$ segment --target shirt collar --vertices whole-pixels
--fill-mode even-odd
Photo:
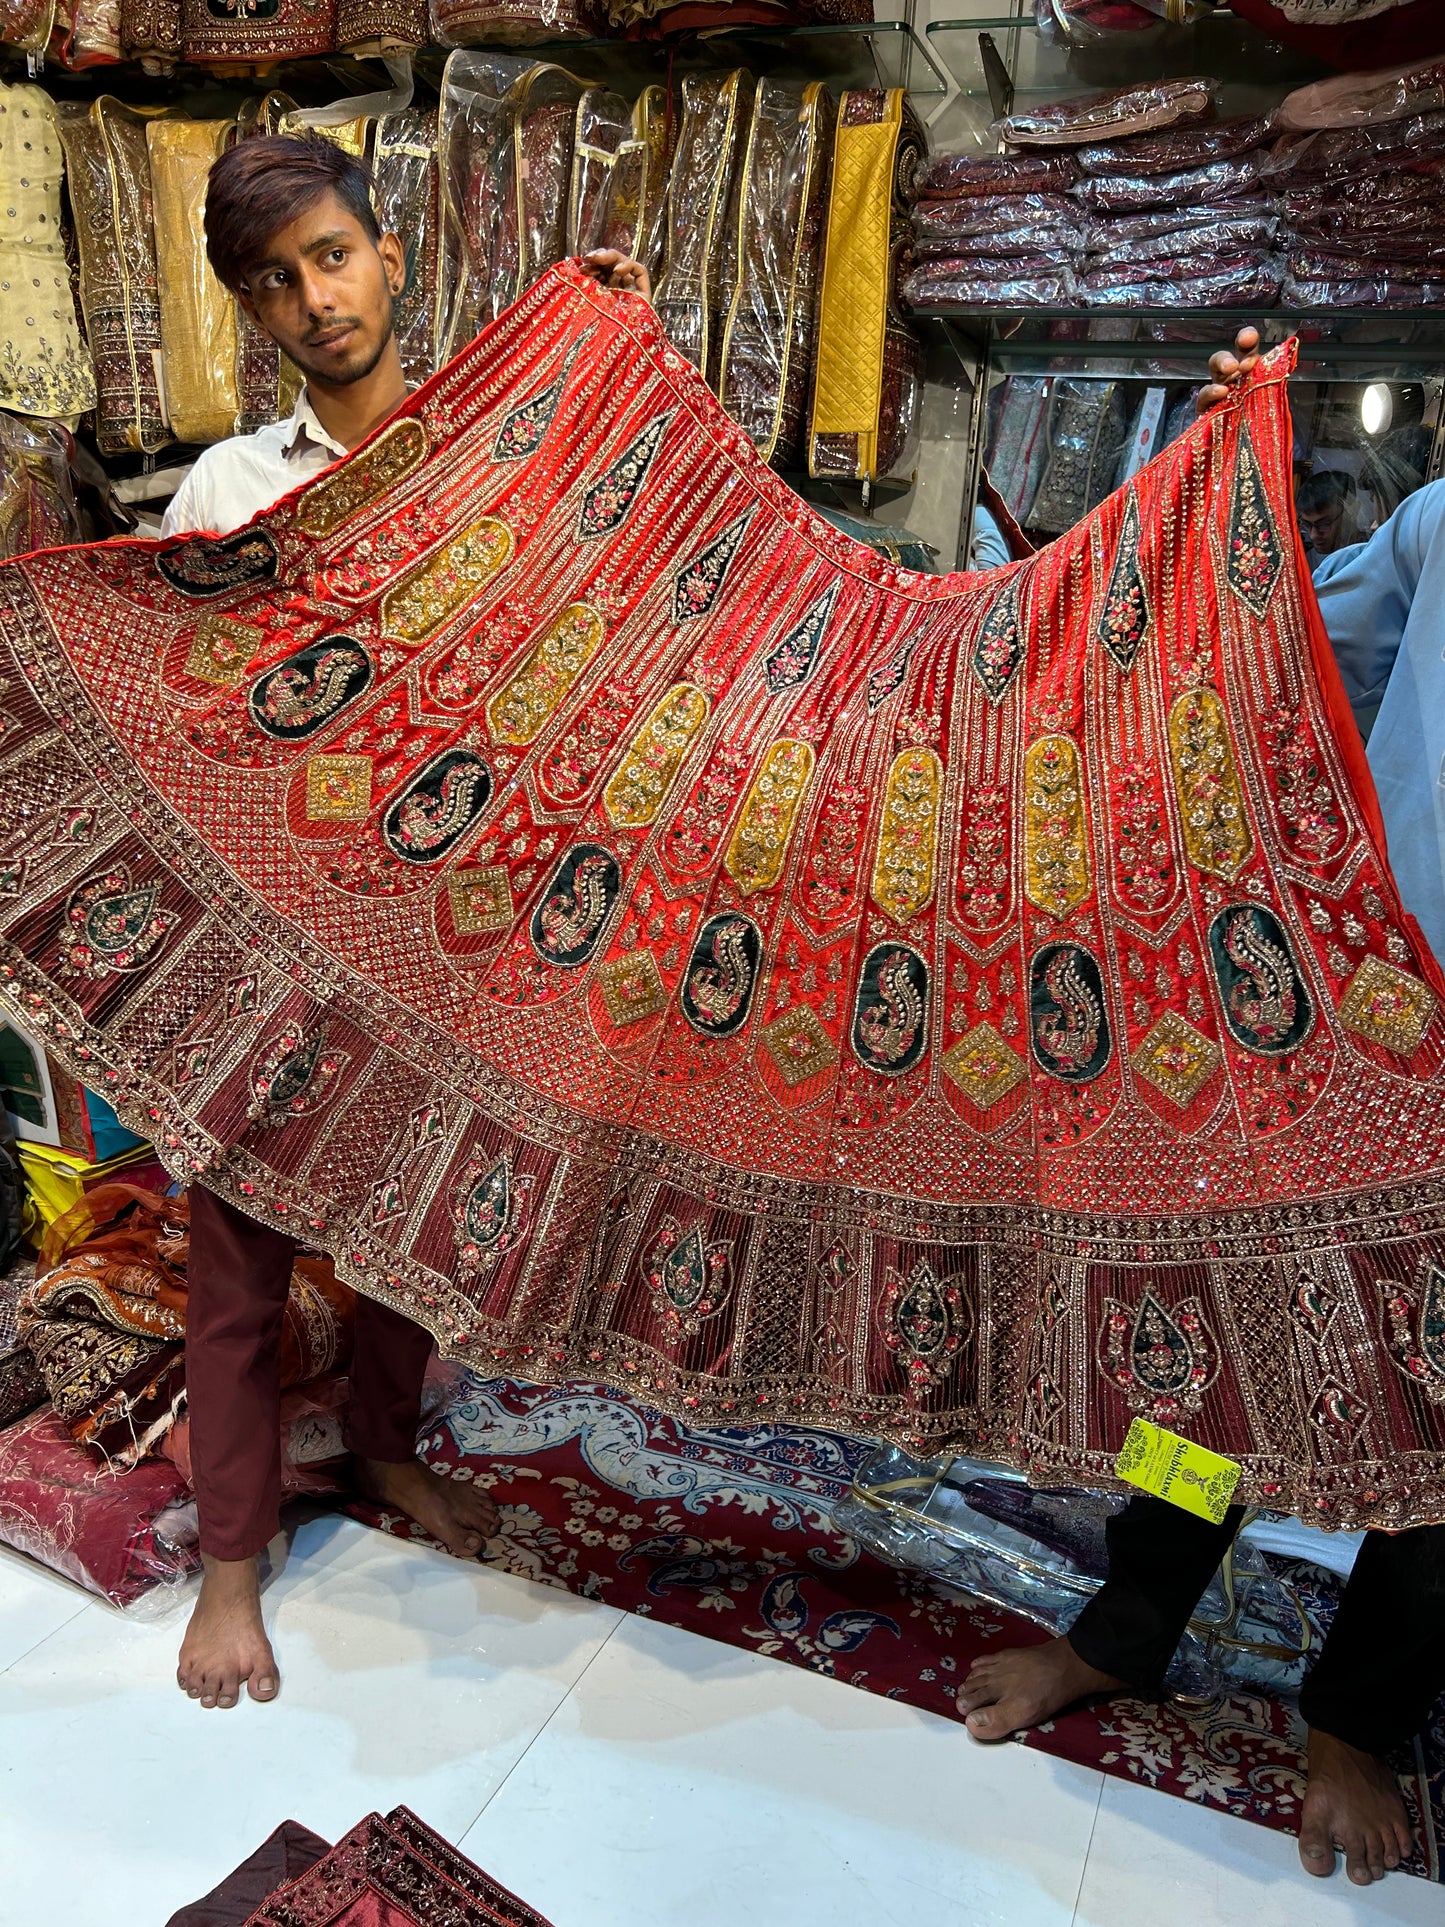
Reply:
[[[307,441],[329,453],[333,458],[342,459],[350,452],[324,429],[309,399],[309,390],[303,386],[292,414],[284,428],[282,455],[288,460],[298,453]],[[417,384],[408,382],[407,389],[408,396],[415,392]]]

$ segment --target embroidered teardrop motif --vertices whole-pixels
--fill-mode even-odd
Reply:
[[[789,688],[802,686],[812,675],[823,636],[837,600],[839,585],[834,584],[809,607],[801,622],[787,632],[764,660],[765,681],[770,694],[776,695]]]
[[[275,578],[280,561],[274,539],[263,529],[248,529],[223,537],[197,536],[182,539],[176,547],[163,550],[154,557],[157,570],[172,587],[193,598],[206,598],[234,592]]]
[[[460,1283],[474,1284],[517,1244],[526,1216],[526,1199],[534,1181],[530,1175],[516,1176],[507,1157],[489,1157],[477,1150],[463,1169],[452,1196],[452,1216],[457,1253],[457,1272]]]
[[[1088,1082],[1100,1075],[1110,1059],[1111,1041],[1103,980],[1097,960],[1083,946],[1066,941],[1045,945],[1035,956],[1030,971],[1030,1031],[1034,1058],[1049,1075],[1070,1083]]]
[[[761,933],[750,918],[729,910],[708,918],[697,935],[683,978],[681,1009],[689,1024],[704,1035],[721,1038],[733,1035],[746,1023],[753,1002],[762,951]]]
[[[913,1069],[927,1050],[929,1021],[929,971],[923,956],[909,947],[892,941],[877,945],[865,959],[856,994],[852,1038],[853,1047],[862,1064],[883,1075],[901,1075]]]
[[[569,849],[555,870],[530,921],[531,943],[543,961],[569,968],[584,964],[593,955],[621,886],[621,869],[615,856],[603,846],[585,842]]]
[[[692,1336],[721,1308],[728,1291],[730,1248],[727,1242],[706,1243],[700,1223],[684,1230],[672,1216],[666,1216],[644,1264],[644,1280],[657,1297],[664,1322],[680,1336]]]
[[[1293,1051],[1313,1028],[1313,1004],[1286,934],[1275,915],[1260,905],[1233,905],[1221,911],[1210,925],[1209,942],[1212,962],[1230,1032],[1241,1045],[1258,1055],[1275,1056]]]
[[[57,937],[61,968],[72,974],[96,979],[110,972],[128,972],[149,959],[174,927],[177,916],[159,908],[161,885],[158,881],[132,888],[130,871],[122,864],[84,883],[71,894]]]
[[[674,619],[680,624],[698,619],[709,613],[716,604],[729,569],[737,553],[750,519],[750,511],[738,518],[679,572],[674,589]]]
[[[1261,470],[1247,427],[1241,422],[1232,487],[1226,568],[1226,577],[1233,591],[1259,620],[1264,620],[1283,566],[1283,549],[1269,510]]]
[[[1025,655],[1016,581],[1010,581],[995,600],[980,630],[972,656],[972,665],[976,676],[990,702],[998,705]]]
[[[341,635],[326,637],[292,654],[259,677],[247,695],[247,710],[253,724],[269,738],[291,742],[305,740],[321,730],[371,686],[375,668],[365,648],[353,638]]]
[[[878,709],[885,700],[901,686],[906,676],[911,657],[922,635],[916,631],[901,644],[888,664],[873,674],[868,683],[866,700],[870,714]]]
[[[927,1261],[919,1259],[906,1279],[890,1269],[880,1305],[884,1340],[890,1349],[905,1356],[911,1393],[918,1399],[946,1376],[972,1326],[968,1306],[955,1281],[941,1282]]]
[[[386,846],[399,858],[414,864],[437,863],[455,847],[483,810],[491,794],[492,780],[488,766],[471,751],[452,749],[430,761],[388,808],[382,818],[381,833]]]
[[[1125,1396],[1130,1408],[1145,1413],[1164,1424],[1187,1412],[1199,1411],[1203,1394],[1218,1372],[1218,1351],[1197,1299],[1187,1297],[1170,1310],[1148,1289],[1136,1307],[1106,1297],[1099,1341],[1099,1368]]]
[[[1139,561],[1140,521],[1136,498],[1131,492],[1125,504],[1118,547],[1097,626],[1097,636],[1122,672],[1130,671],[1150,625],[1150,610],[1147,591]]]
[[[578,538],[585,540],[612,533],[621,525],[637,498],[675,411],[669,411],[650,422],[622,454],[605,471],[584,497],[578,521]]]
[[[263,1053],[252,1075],[252,1118],[275,1127],[315,1113],[336,1094],[336,1081],[350,1060],[349,1053],[327,1049],[327,1031],[324,1025],[308,1033],[295,1026],[282,1031]]]
[[[1422,1391],[1431,1404],[1445,1405],[1445,1269],[1427,1259],[1422,1261],[1414,1287],[1382,1279],[1377,1281],[1381,1295],[1383,1320],[1388,1351],[1396,1367]]]

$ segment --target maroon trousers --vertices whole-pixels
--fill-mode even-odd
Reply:
[[[201,1551],[220,1560],[239,1560],[259,1554],[279,1529],[281,1478],[280,1411],[281,1336],[296,1240],[255,1221],[199,1184],[191,1186],[186,1367],[191,1456],[199,1516]],[[345,1444],[360,1457],[397,1463],[415,1456],[423,1380],[433,1341],[429,1332],[385,1306],[358,1296]]]

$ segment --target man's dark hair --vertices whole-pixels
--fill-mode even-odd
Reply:
[[[211,267],[223,285],[235,292],[242,286],[274,234],[317,203],[327,193],[332,191],[375,242],[381,235],[372,204],[372,177],[365,165],[319,134],[299,136],[257,136],[241,139],[216,160],[209,173],[205,210],[206,246]]]
[[[1300,513],[1315,514],[1328,508],[1345,505],[1355,493],[1354,479],[1345,472],[1331,469],[1325,469],[1311,472],[1300,482],[1296,498],[1297,509]]]

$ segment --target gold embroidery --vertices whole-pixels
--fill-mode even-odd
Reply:
[[[254,625],[226,616],[211,614],[200,618],[185,662],[185,673],[193,679],[217,686],[230,686],[250,661],[264,641],[264,631]]]
[[[1033,743],[1026,753],[1024,771],[1025,890],[1030,901],[1050,915],[1061,918],[1088,896],[1090,885],[1087,834],[1079,757],[1075,744],[1066,736],[1046,736]]]
[[[934,888],[937,835],[944,774],[937,754],[929,748],[906,748],[894,758],[886,787],[879,842],[872,880],[872,899],[884,913],[901,922],[919,913],[930,899]]]
[[[810,1005],[801,1005],[768,1023],[762,1030],[762,1039],[776,1068],[787,1086],[794,1087],[809,1077],[834,1065],[838,1057],[837,1049]]]
[[[341,820],[362,821],[368,816],[371,798],[372,758],[360,755],[333,754],[315,756],[307,763],[306,814],[309,821]]]
[[[473,599],[505,567],[514,550],[513,532],[503,520],[487,517],[477,522],[423,563],[409,578],[386,592],[381,605],[383,635],[414,645],[426,641]]]
[[[1414,1054],[1437,1008],[1437,997],[1425,983],[1374,955],[1367,955],[1354,973],[1338,1008],[1342,1022],[1359,1035],[1404,1057]]]
[[[488,702],[486,715],[494,741],[521,747],[532,742],[572,688],[604,638],[604,624],[598,612],[584,601],[567,607],[546,630],[507,685]]]
[[[513,920],[514,908],[509,873],[503,865],[461,867],[448,880],[448,891],[453,924],[458,934],[480,934],[508,928]]]
[[[653,955],[644,949],[631,954],[613,958],[603,964],[598,973],[600,989],[609,1015],[614,1025],[621,1027],[636,1023],[663,1010],[666,1003],[665,989]]]
[[[619,828],[641,828],[654,820],[691,741],[705,720],[709,702],[701,688],[682,682],[668,691],[633,739],[623,761],[605,789],[603,800],[608,818]]]
[[[965,1096],[981,1110],[986,1110],[1015,1088],[1027,1076],[1027,1067],[1023,1059],[988,1022],[979,1022],[963,1037],[953,1044],[940,1060],[942,1069]]]
[[[409,417],[391,426],[372,445],[323,477],[306,492],[297,508],[297,524],[303,532],[315,536],[327,536],[413,471],[425,457],[429,443],[422,421]]]
[[[1188,857],[1197,869],[1232,880],[1253,849],[1222,702],[1216,692],[1205,687],[1185,691],[1171,705],[1168,722],[1169,744]]]
[[[1165,1011],[1132,1053],[1130,1061],[1136,1073],[1180,1108],[1186,1108],[1204,1087],[1223,1061],[1219,1047],[1173,1010]]]
[[[777,883],[783,871],[788,845],[814,765],[816,753],[808,743],[783,739],[770,747],[747,795],[725,857],[725,866],[744,896]]]

